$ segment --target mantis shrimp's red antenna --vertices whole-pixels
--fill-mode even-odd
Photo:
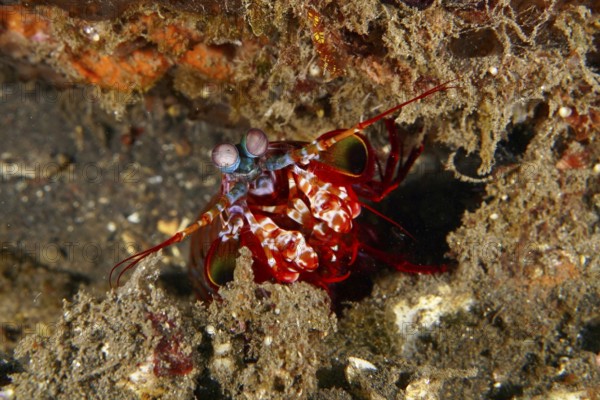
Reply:
[[[112,282],[113,273],[122,265],[130,261],[131,261],[123,270],[119,272],[116,283],[115,287],[120,286],[120,280],[124,273],[129,270],[134,268],[139,262],[148,256],[172,244],[177,243],[183,240],[184,236],[184,231],[178,232],[167,240],[151,248],[145,250],[141,252],[135,254],[123,260],[114,266],[111,270],[109,277],[109,281],[111,288],[113,287]],[[193,225],[186,228],[194,227],[197,225]]]
[[[388,116],[398,111],[407,105],[429,96],[432,94],[453,88],[455,87],[449,85],[456,80],[450,80],[435,87],[413,98],[387,110],[365,121],[359,123],[333,136],[316,141],[307,146],[295,150],[290,153],[279,158],[268,164],[267,168],[272,170],[284,168],[288,165],[293,164],[324,151],[328,149],[337,143],[344,139],[362,131],[366,128]]]
[[[407,105],[429,96],[434,93],[454,88],[454,87],[448,85],[456,80],[450,80],[435,87],[411,99],[400,104],[377,115],[365,121],[361,122],[350,128],[332,137],[319,141],[312,145],[316,147],[317,151],[322,151],[327,149],[336,143],[356,133],[361,131],[384,118],[398,111]],[[293,153],[298,153],[302,150],[300,149]]]
[[[177,232],[171,237],[165,241],[155,246],[135,254],[121,261],[113,267],[109,275],[109,282],[112,288],[112,278],[115,271],[125,264],[128,264],[118,274],[116,282],[116,287],[120,286],[120,280],[126,271],[133,269],[138,263],[150,255],[159,251],[164,248],[176,243],[183,241],[187,237],[199,229],[210,224],[223,210],[246,194],[247,188],[245,184],[237,183],[233,187],[228,193],[221,196],[212,208],[201,215],[198,220],[181,231]]]

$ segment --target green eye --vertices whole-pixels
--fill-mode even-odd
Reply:
[[[248,157],[254,158],[259,157],[265,154],[268,148],[269,142],[267,137],[265,133],[260,129],[252,128],[246,133],[242,139],[241,146],[243,150]]]

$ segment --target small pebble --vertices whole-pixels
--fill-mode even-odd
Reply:
[[[159,175],[154,175],[156,176],[149,177],[147,180],[148,183],[153,185],[162,183],[163,181],[163,177]]]
[[[313,63],[309,68],[309,72],[310,76],[314,77],[318,77],[321,76],[322,72],[322,71],[319,65],[315,63]]]
[[[132,223],[136,224],[140,222],[140,216],[138,212],[133,212],[135,213],[130,214],[127,218],[128,221]]]
[[[569,117],[572,113],[572,109],[569,107],[563,106],[559,108],[558,112],[560,117],[565,118]]]
[[[109,232],[115,232],[116,230],[116,224],[112,221],[108,223],[106,227]]]

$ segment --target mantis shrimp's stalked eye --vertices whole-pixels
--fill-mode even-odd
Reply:
[[[261,129],[252,128],[246,133],[242,139],[241,143],[241,147],[248,157],[254,158],[262,156],[266,153],[269,144],[268,139],[265,133]]]
[[[219,144],[213,149],[212,154],[212,160],[215,165],[224,173],[233,173],[238,167],[240,163],[240,158],[239,153],[237,149],[234,145],[230,144]]]

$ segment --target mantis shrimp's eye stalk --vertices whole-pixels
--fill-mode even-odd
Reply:
[[[234,145],[230,144],[219,144],[213,149],[212,154],[212,160],[216,167],[217,167],[224,173],[233,173],[238,167],[240,163],[240,158],[239,153],[237,149]]]
[[[243,150],[248,157],[254,158],[259,157],[265,154],[268,148],[269,142],[266,134],[260,129],[252,128],[246,133],[242,139],[241,146]]]

